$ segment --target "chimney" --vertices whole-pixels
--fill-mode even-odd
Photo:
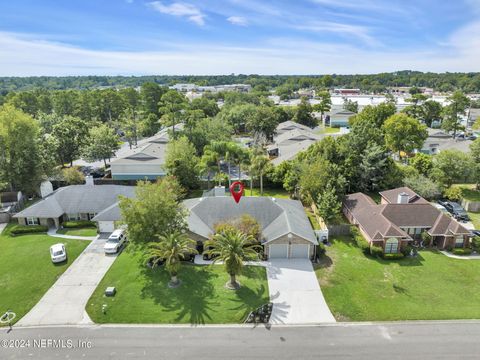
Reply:
[[[409,195],[407,193],[403,192],[402,192],[398,194],[397,203],[400,204],[408,204],[409,202]]]
[[[40,185],[40,193],[42,198],[44,198],[53,192],[53,186],[51,182],[49,181],[43,181]]]
[[[85,185],[88,186],[94,186],[94,180],[93,176],[89,175],[85,176]]]

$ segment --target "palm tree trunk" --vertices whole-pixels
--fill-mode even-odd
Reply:
[[[178,278],[176,274],[174,276],[172,273],[171,277],[171,281],[170,281],[172,285],[178,284]]]
[[[236,275],[234,274],[230,274],[230,285],[234,288],[238,287],[238,283],[236,281]]]
[[[260,175],[260,195],[263,196],[263,172],[261,172]]]
[[[250,174],[250,196],[253,196],[253,176],[254,175]]]
[[[228,160],[228,182],[230,188],[231,182],[231,169],[230,160]]]

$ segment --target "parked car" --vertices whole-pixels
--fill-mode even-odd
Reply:
[[[127,241],[127,236],[125,230],[126,229],[117,229],[110,235],[107,241],[104,246],[104,250],[106,254],[117,254],[126,243]]]
[[[442,204],[453,217],[458,220],[465,221],[469,221],[470,219],[467,212],[465,210],[461,205],[455,202],[449,201],[447,201]]]
[[[480,237],[480,230],[473,230],[471,231],[474,236],[476,236]]]
[[[472,135],[469,136],[465,139],[470,140],[472,140],[473,141],[477,139],[477,137],[478,136]]]
[[[67,254],[66,249],[64,244],[60,243],[56,244],[55,244],[50,247],[50,251],[51,261],[54,263],[59,263],[67,260]]]
[[[442,201],[440,201],[437,203],[431,203],[433,206],[439,210],[444,213],[449,213],[447,209],[446,209],[444,205],[442,205],[445,202],[443,201],[441,205],[440,203]]]

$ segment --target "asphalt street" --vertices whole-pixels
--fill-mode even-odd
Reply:
[[[0,359],[181,359],[333,359],[480,359],[480,322],[467,321],[465,322],[422,322],[371,324],[340,324],[302,327],[284,326],[273,326],[269,329],[264,326],[252,327],[150,327],[93,326],[70,327],[14,328],[9,334],[5,328],[0,329]]]

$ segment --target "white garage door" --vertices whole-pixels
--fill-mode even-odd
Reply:
[[[309,245],[299,244],[292,244],[291,247],[291,258],[309,258]]]
[[[288,256],[288,244],[271,244],[273,245],[269,245],[269,258],[287,258]]]
[[[114,231],[115,229],[115,225],[113,221],[100,221],[98,222],[99,226],[99,229],[100,233],[110,233]]]

